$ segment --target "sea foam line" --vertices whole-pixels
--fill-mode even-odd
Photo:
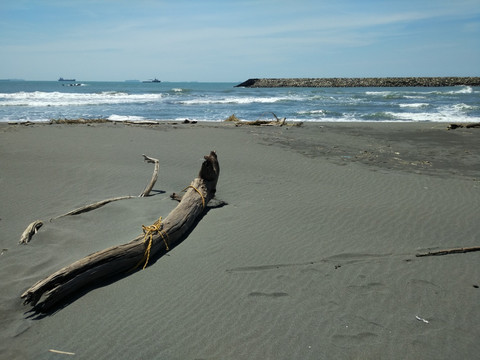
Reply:
[[[399,107],[402,108],[422,108],[427,107],[430,105],[427,103],[412,103],[408,104],[399,104]]]
[[[226,97],[228,98],[204,99],[200,99],[180,100],[176,103],[187,105],[197,105],[220,104],[241,104],[264,103],[273,103],[285,101],[302,101],[306,99],[302,97]]]
[[[87,105],[97,105],[110,104],[127,103],[150,102],[158,101],[162,98],[162,94],[130,94],[119,92],[85,93],[41,92],[37,91],[35,92],[1,93],[0,96],[0,106],[31,106],[35,107],[58,106]]]

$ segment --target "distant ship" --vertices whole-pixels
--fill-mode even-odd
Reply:
[[[144,83],[160,83],[161,81],[156,78],[152,79],[154,80],[148,80],[142,82]]]
[[[61,77],[57,80],[59,81],[63,81],[74,82],[77,80],[75,79],[65,79],[62,77]]]

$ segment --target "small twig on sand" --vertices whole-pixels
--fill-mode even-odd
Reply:
[[[480,251],[480,246],[474,246],[476,247],[456,248],[448,249],[436,251],[425,253],[416,254],[416,257],[435,256],[445,255],[449,254],[462,253],[478,251]]]
[[[36,220],[28,225],[24,232],[23,232],[19,241],[20,244],[26,244],[30,241],[33,236],[33,235],[37,233],[39,228],[43,226],[43,222],[40,220]]]
[[[75,354],[76,353],[63,351],[53,349],[49,349],[49,352],[55,353],[59,354],[68,355],[74,356]]]

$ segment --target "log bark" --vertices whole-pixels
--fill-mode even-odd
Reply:
[[[208,202],[214,197],[220,169],[216,153],[212,151],[209,155],[205,155],[198,177],[193,180],[179,204],[158,226],[158,231],[153,232],[151,238],[141,235],[125,244],[108,248],[85,257],[39,281],[24,292],[21,296],[25,304],[31,304],[36,312],[45,312],[49,311],[74,293],[87,286],[114,276],[124,275],[140,269],[148,264],[154,258],[179,242],[192,230],[203,213]]]

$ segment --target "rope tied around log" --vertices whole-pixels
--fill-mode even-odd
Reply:
[[[148,238],[148,244],[143,257],[140,261],[135,268],[136,268],[145,260],[142,270],[145,269],[148,263],[150,256],[151,246],[152,248],[153,236],[154,234],[159,233],[163,240],[165,244],[167,252],[169,248],[167,240],[169,235],[164,231],[162,231],[162,217],[159,217],[159,219],[155,221],[153,225],[148,226],[142,225],[142,229],[144,233],[144,242],[146,243]]]
[[[202,205],[204,209],[205,207],[205,199],[204,195],[200,192],[201,191],[192,185],[190,185],[186,187],[183,191],[185,191],[189,188],[191,188],[195,190],[201,197],[202,201]]]

